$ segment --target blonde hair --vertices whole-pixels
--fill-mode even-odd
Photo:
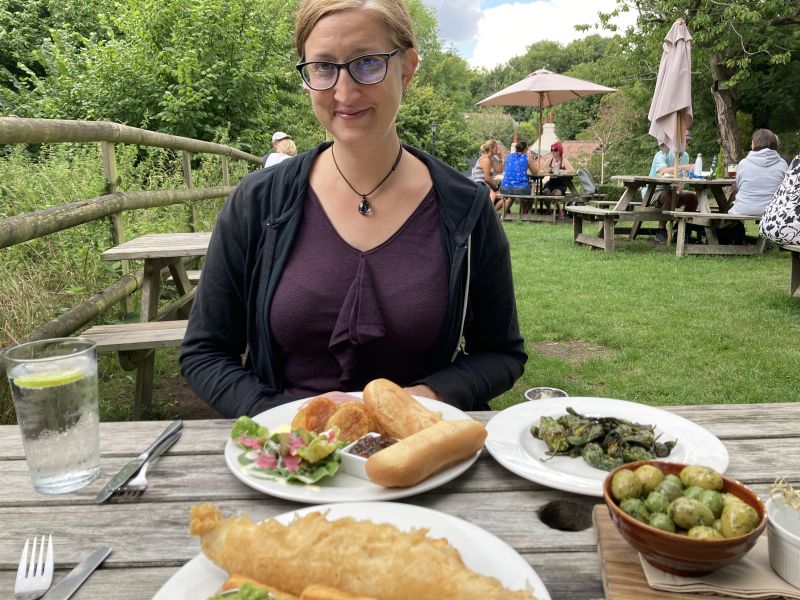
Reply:
[[[297,152],[297,149],[294,141],[290,138],[284,138],[275,143],[275,149],[277,152],[285,154],[291,156],[295,156]]]
[[[302,0],[299,9],[296,21],[295,40],[296,49],[299,57],[304,59],[304,47],[307,40],[319,20],[328,15],[348,10],[371,10],[375,11],[389,31],[393,45],[403,51],[417,47],[412,20],[403,0]]]
[[[493,149],[496,150],[497,145],[495,140],[488,140],[482,144],[480,149],[483,154],[490,154]]]

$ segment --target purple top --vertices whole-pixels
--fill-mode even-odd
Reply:
[[[426,367],[427,352],[434,345],[443,325],[447,305],[448,279],[445,255],[440,233],[436,194],[432,188],[408,220],[385,242],[365,253],[355,249],[341,238],[326,215],[315,192],[309,187],[304,201],[303,218],[298,235],[272,301],[268,318],[274,337],[282,352],[287,395],[308,396],[333,390],[360,390],[372,379],[384,377],[404,386],[428,374]],[[368,216],[363,225],[370,225]]]

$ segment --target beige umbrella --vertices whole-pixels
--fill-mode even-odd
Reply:
[[[543,108],[552,106],[580,98],[597,94],[603,94],[616,91],[615,89],[575,78],[555,73],[545,69],[539,69],[525,78],[486,98],[476,104],[483,106],[494,106],[498,105],[513,106],[533,106],[538,107],[539,117],[539,144],[538,153],[541,157],[542,115]]]
[[[690,128],[693,118],[691,96],[691,50],[692,38],[682,18],[675,21],[664,40],[663,49],[655,90],[648,117],[651,122],[649,133],[661,143],[666,145],[675,152],[675,173],[676,177],[680,157],[686,146],[685,132]]]

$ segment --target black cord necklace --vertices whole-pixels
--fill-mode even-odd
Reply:
[[[372,206],[367,197],[373,194],[391,175],[396,169],[402,157],[403,147],[401,145],[395,161],[390,170],[386,175],[370,192],[366,193],[358,192],[341,171],[335,157],[333,146],[331,146],[331,151],[334,164],[338,173],[353,192],[362,198],[357,208],[358,212],[363,216],[367,216],[371,214],[373,210]]]

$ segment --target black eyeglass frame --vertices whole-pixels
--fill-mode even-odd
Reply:
[[[372,53],[359,56],[343,63],[337,63],[329,61],[304,61],[298,62],[295,66],[299,73],[304,83],[311,89],[315,91],[325,91],[331,89],[337,84],[342,69],[347,68],[348,72],[353,80],[362,85],[375,85],[381,83],[385,78],[388,73],[389,60],[403,49],[396,47],[393,51],[385,53]],[[353,63],[368,57],[379,57],[384,58],[386,67],[383,75],[380,80],[372,82],[364,82],[359,80],[350,68]],[[324,64],[336,67],[336,75],[331,84],[327,87],[321,88],[313,87],[309,81],[303,75],[303,68],[313,64]]]

